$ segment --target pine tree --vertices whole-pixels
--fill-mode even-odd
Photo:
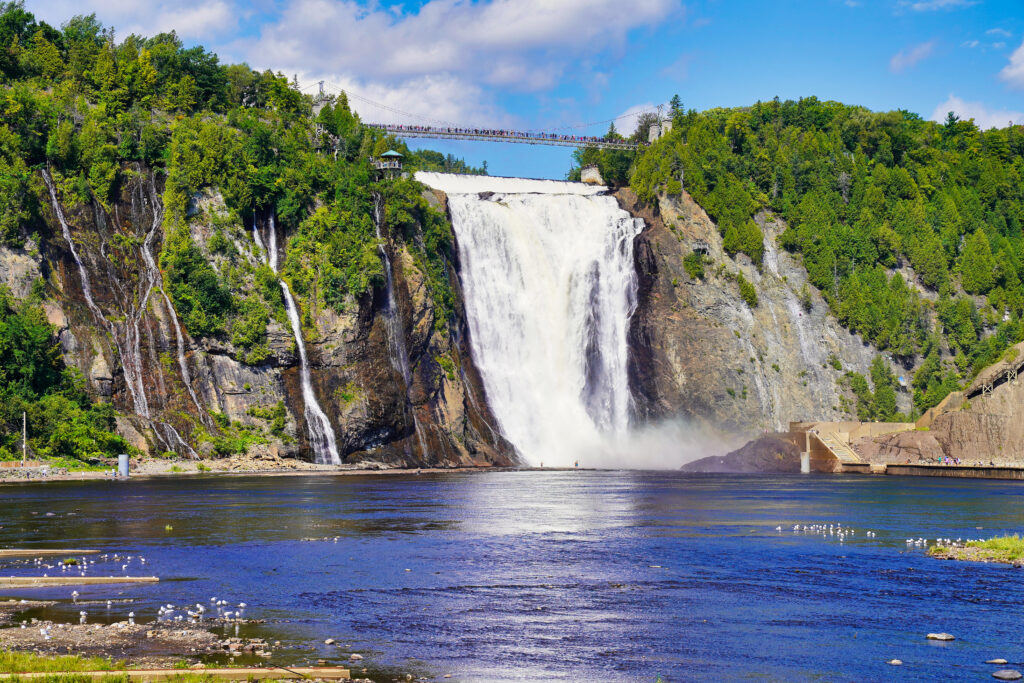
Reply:
[[[972,294],[985,293],[992,289],[994,282],[995,261],[992,254],[989,241],[985,231],[978,229],[967,240],[960,258],[959,267],[961,278],[961,283],[965,291]]]

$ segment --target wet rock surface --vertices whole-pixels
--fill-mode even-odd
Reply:
[[[807,273],[795,257],[776,246],[776,238],[786,226],[766,212],[755,217],[765,236],[764,262],[760,270],[742,254],[733,259],[725,253],[717,227],[689,195],[661,198],[657,206],[643,206],[629,189],[616,191],[621,206],[644,219],[647,227],[637,239],[635,249],[639,288],[638,306],[630,328],[631,354],[630,379],[641,421],[681,417],[753,438],[758,432],[784,430],[789,421],[848,419],[841,409],[844,393],[837,381],[849,370],[866,374],[876,350],[838,325],[815,289],[807,284]],[[703,278],[692,276],[684,266],[684,258],[696,251],[705,253]],[[756,286],[759,304],[751,308],[739,294],[738,274]]]
[[[219,456],[212,442],[201,434],[215,432],[214,413],[262,432],[266,443],[252,443],[247,454],[253,458],[310,459],[295,343],[289,329],[273,319],[267,327],[268,357],[252,364],[228,337],[193,339],[163,295],[163,274],[148,269],[142,246],[148,235],[154,261],[159,263],[162,235],[161,179],[142,167],[124,183],[112,206],[60,204],[103,322],[85,299],[80,272],[64,239],[49,195],[39,197],[52,236],[37,249],[0,251],[0,280],[22,296],[39,275],[47,281],[47,316],[57,327],[66,363],[81,370],[91,392],[112,401],[119,411],[118,430],[143,453],[157,454],[172,451],[189,458]],[[438,305],[430,297],[423,271],[403,241],[392,239],[385,225],[386,246],[393,262],[394,292],[404,338],[396,341],[407,350],[411,373],[408,387],[391,360],[383,313],[386,297],[380,287],[369,295],[347,302],[343,313],[317,308],[313,302],[300,301],[315,391],[336,432],[343,463],[378,464],[389,467],[514,465],[515,451],[499,436],[470,356],[456,268],[452,262],[448,274],[456,293],[454,316],[447,325],[436,324]],[[235,222],[218,192],[207,190],[192,198],[189,227],[193,241],[225,282],[242,293],[253,283],[228,276],[229,262],[207,246],[215,231],[231,243],[234,263],[259,264],[261,257],[248,226]],[[125,362],[129,359],[143,378],[149,416],[139,413]],[[281,403],[286,411],[283,428],[271,431],[270,419],[258,416]],[[281,234],[278,247],[285,252],[289,235]],[[183,353],[179,359],[178,330],[182,336]],[[149,290],[147,277],[156,278]]]
[[[684,465],[681,469],[687,472],[718,473],[798,473],[800,469],[800,450],[795,444],[773,435],[767,435],[750,442],[741,448],[731,452],[724,456],[710,456]]]

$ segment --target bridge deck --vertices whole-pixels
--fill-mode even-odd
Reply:
[[[570,147],[593,147],[601,149],[636,150],[641,146],[637,143],[622,141],[613,141],[576,136],[545,136],[515,131],[486,131],[466,129],[455,129],[420,127],[411,127],[395,125],[366,123],[367,126],[389,132],[401,137],[416,137],[440,139],[454,139]]]

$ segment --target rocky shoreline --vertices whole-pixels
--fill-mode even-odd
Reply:
[[[231,623],[244,624],[258,623],[251,620],[209,619],[206,626],[168,622],[136,623],[132,620],[109,623],[68,624],[34,618],[23,620],[18,617],[26,611],[55,604],[47,601],[8,600],[0,603],[0,649],[30,651],[43,655],[63,655],[98,656],[129,660],[132,666],[154,668],[178,665],[184,658],[192,665],[199,664],[201,658],[222,655],[233,658],[246,654],[261,658],[270,657],[273,647],[264,640],[256,638],[220,637],[209,629]]]
[[[273,456],[265,457],[255,457],[243,455],[215,460],[174,460],[155,458],[145,458],[131,463],[130,479],[157,477],[229,475],[287,476],[320,475],[332,476],[421,474],[438,473],[500,471],[524,469],[515,467],[475,466],[409,468],[381,465],[357,465],[343,466],[319,465],[300,460]],[[57,468],[30,467],[26,468],[0,468],[0,484],[9,483],[108,480],[113,479],[112,470],[85,470],[79,471]]]

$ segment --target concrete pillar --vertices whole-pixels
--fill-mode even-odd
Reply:
[[[801,456],[800,465],[800,470],[802,474],[810,473],[810,452],[802,452],[800,458]]]

